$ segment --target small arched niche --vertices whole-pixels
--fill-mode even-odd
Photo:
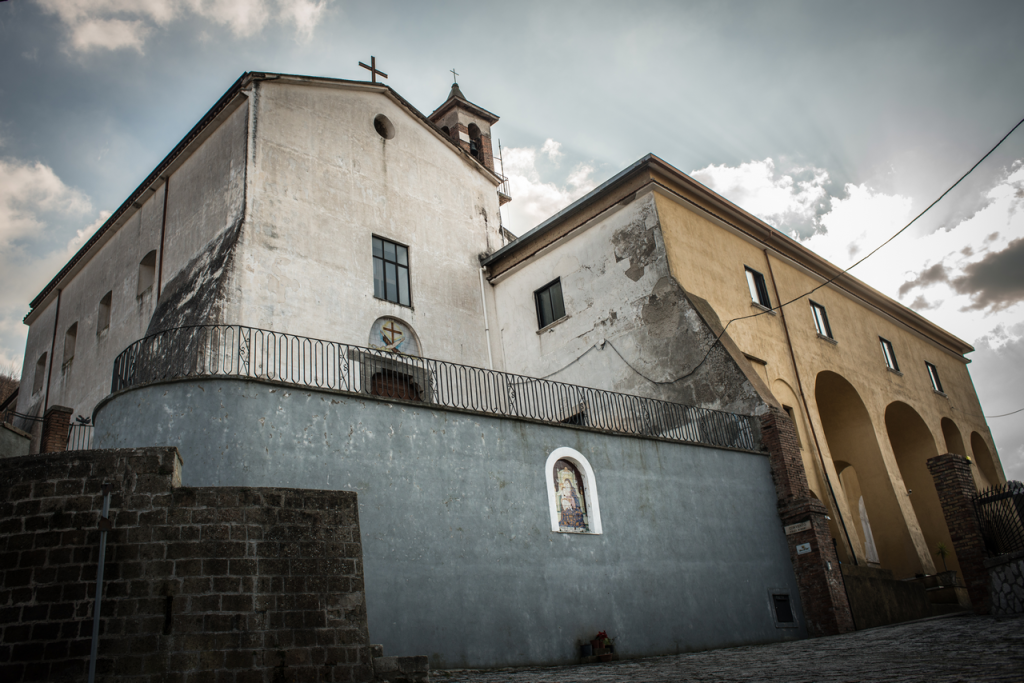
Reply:
[[[572,448],[561,447],[554,450],[549,456],[545,465],[544,476],[548,496],[551,528],[552,532],[588,534],[603,534],[595,476],[591,465],[584,456]]]

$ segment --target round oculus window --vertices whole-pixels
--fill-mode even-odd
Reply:
[[[392,139],[395,135],[395,129],[394,125],[389,118],[382,114],[378,114],[375,118],[373,124],[376,131],[383,139]]]

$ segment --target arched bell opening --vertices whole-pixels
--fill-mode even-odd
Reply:
[[[923,572],[922,560],[913,541],[883,457],[869,413],[859,394],[849,381],[834,372],[824,371],[816,377],[815,396],[828,450],[834,463],[844,463],[855,468],[859,496],[847,495],[847,503],[855,516],[859,516],[860,498],[863,498],[865,518],[869,520],[880,566],[893,571],[897,578],[907,578]]]
[[[481,130],[475,123],[471,123],[468,127],[468,132],[470,139],[470,154],[481,161],[483,161],[482,152],[482,141]]]
[[[924,538],[928,553],[935,565],[936,570],[956,570],[960,569],[933,478],[927,467],[927,461],[939,455],[933,435],[917,411],[906,403],[894,402],[887,407],[885,415],[886,429],[906,491]],[[939,543],[949,552],[944,561],[939,550]]]

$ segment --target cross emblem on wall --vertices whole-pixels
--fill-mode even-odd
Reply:
[[[375,56],[371,56],[371,64],[367,65],[361,61],[357,63],[361,66],[361,67],[371,71],[371,78],[373,83],[377,83],[376,78],[378,74],[383,78],[388,78],[387,74],[381,71],[376,68]]]
[[[400,328],[396,327],[394,321],[389,321],[386,325],[382,327],[382,336],[385,343],[389,346],[396,346],[404,337],[404,333]]]

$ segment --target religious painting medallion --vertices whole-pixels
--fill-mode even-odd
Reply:
[[[374,349],[407,355],[418,356],[420,352],[415,334],[407,324],[393,318],[380,318],[372,325],[369,337],[369,347]]]
[[[554,485],[559,527],[559,531],[590,532],[583,480],[579,470],[568,460],[560,459],[555,464],[553,472]]]

